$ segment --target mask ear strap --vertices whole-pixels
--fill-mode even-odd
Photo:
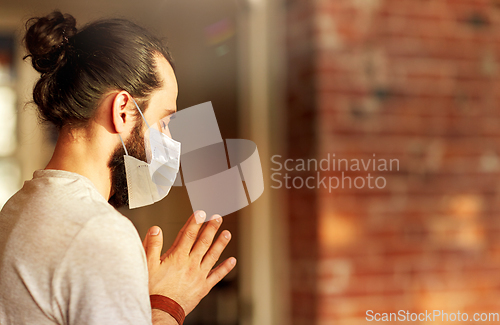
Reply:
[[[122,138],[120,134],[118,134],[123,146],[123,147],[125,151],[125,153],[128,157],[128,152],[126,148]]]
[[[149,129],[150,127],[143,114],[141,110],[135,100],[132,97],[132,99],[140,114],[148,128]]]
[[[133,101],[140,114],[148,128],[148,129],[150,128],[149,125],[146,120],[141,110],[135,100],[132,98]],[[118,134],[122,143],[123,147],[125,151],[125,153],[128,157],[128,152],[125,145],[123,140],[120,134]]]

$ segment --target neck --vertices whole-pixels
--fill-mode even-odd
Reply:
[[[90,130],[68,130],[63,128],[60,132],[53,155],[45,169],[51,169],[62,170],[76,173],[86,177],[91,181],[103,197],[108,200],[110,196],[111,186],[111,173],[108,167],[108,161],[110,154],[102,145],[105,141],[96,142],[97,136],[90,136]]]

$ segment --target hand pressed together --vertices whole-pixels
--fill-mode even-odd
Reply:
[[[215,268],[214,267],[221,254],[231,239],[230,231],[224,230],[214,242],[214,238],[222,222],[222,217],[215,215],[211,220],[203,225],[195,220],[204,220],[206,215],[204,211],[196,211],[189,219],[177,236],[172,246],[167,252],[160,256],[163,245],[163,237],[161,229],[156,226],[150,228],[143,243],[146,254],[149,273],[149,293],[164,295],[176,301],[184,310],[186,315],[191,312],[204,296],[235,267],[236,261],[234,257],[229,258]]]

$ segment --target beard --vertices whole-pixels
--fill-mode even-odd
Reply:
[[[125,151],[122,144],[118,144],[110,158],[108,164],[111,174],[111,195],[108,201],[112,206],[118,209],[123,206],[128,205],[129,199],[125,165],[124,160]],[[143,122],[140,118],[133,129],[129,138],[125,143],[129,155],[142,161],[146,161],[146,154],[144,142],[144,136],[142,132]]]

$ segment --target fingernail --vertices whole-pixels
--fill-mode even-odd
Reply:
[[[195,217],[197,224],[203,223],[205,221],[206,217],[206,213],[203,211],[198,211],[195,216]]]
[[[223,218],[219,215],[215,215],[214,217],[217,223],[221,223],[222,219]]]
[[[224,233],[224,237],[227,239],[231,238],[230,237],[230,233],[228,231]]]
[[[151,227],[150,234],[151,235],[155,236],[159,234],[160,230],[160,228],[158,227],[153,227],[152,229]]]
[[[230,259],[230,264],[234,266],[236,264],[236,260],[234,257]]]

